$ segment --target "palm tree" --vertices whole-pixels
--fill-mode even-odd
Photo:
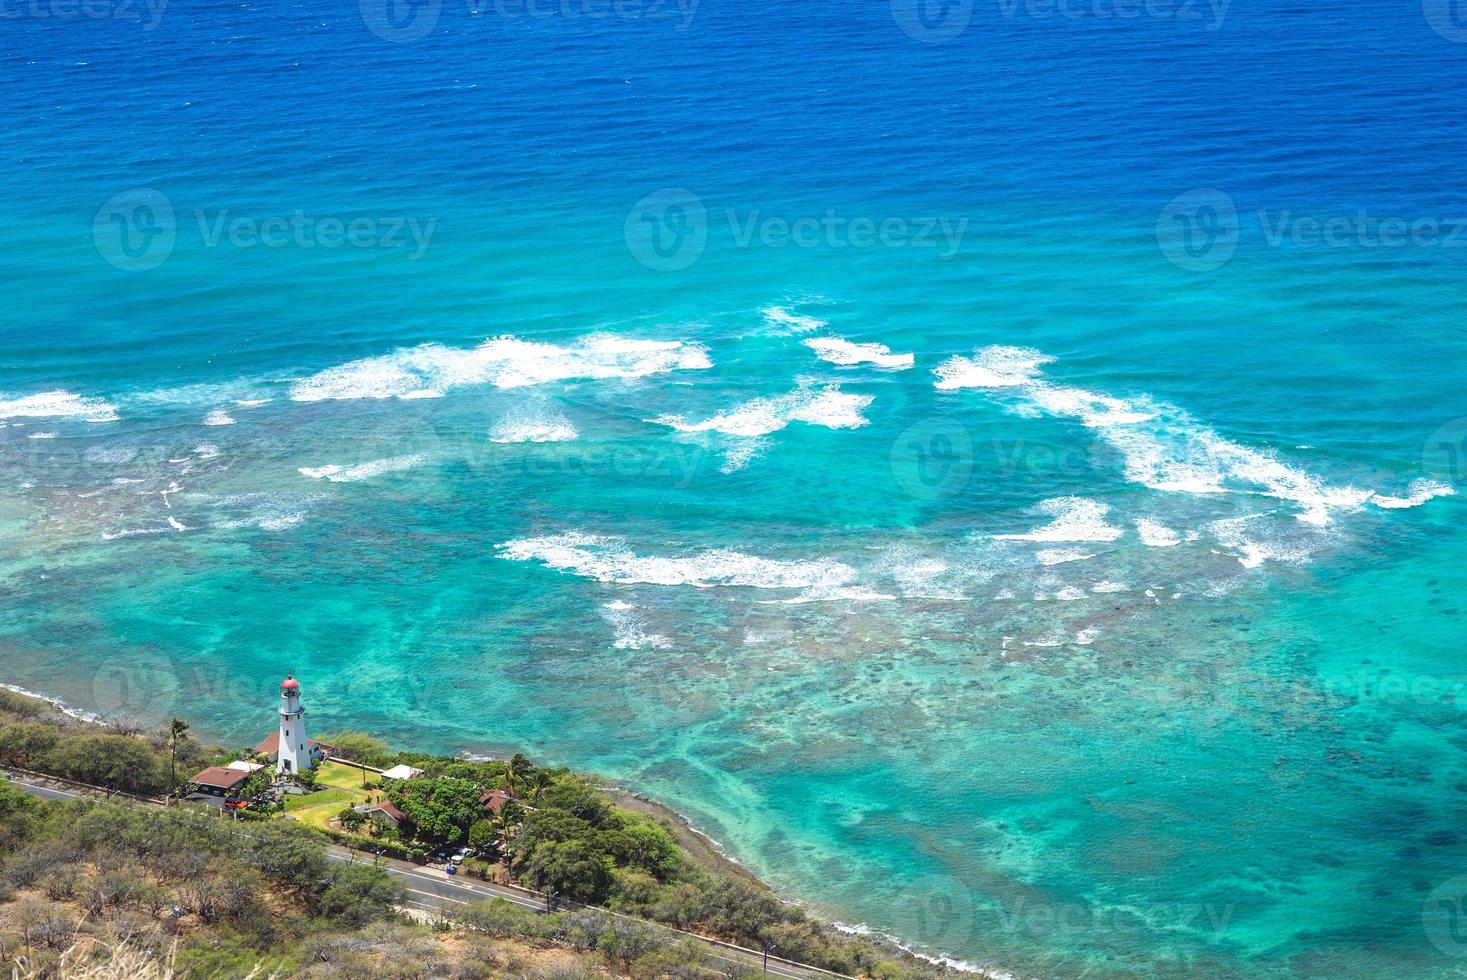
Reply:
[[[187,735],[190,726],[186,720],[175,718],[170,721],[167,738],[170,751],[170,775],[172,792],[176,795],[178,788],[178,784],[176,776],[176,762],[178,746]]]
[[[533,803],[538,805],[543,791],[553,785],[554,780],[551,774],[543,769],[537,769],[529,776],[528,785],[533,791],[532,796]]]
[[[522,819],[523,815],[521,807],[513,801],[506,801],[498,811],[491,812],[490,817],[499,839],[503,862],[508,866],[510,859],[510,854],[507,845],[514,831]]]
[[[517,784],[522,785],[528,781],[535,768],[525,755],[517,752],[509,762],[506,773],[506,779],[507,787],[512,794],[517,794]]]

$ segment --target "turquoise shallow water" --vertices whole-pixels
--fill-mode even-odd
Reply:
[[[942,45],[916,42],[887,8],[707,6],[690,25],[570,17],[470,20],[446,6],[421,42],[385,43],[355,12],[283,7],[172,8],[146,33],[121,21],[21,18],[3,70],[16,91],[0,237],[8,293],[0,380],[0,624],[5,680],[105,715],[187,716],[222,740],[248,744],[269,724],[273,684],[294,670],[317,730],[349,725],[430,749],[515,750],[605,773],[681,809],[766,878],[830,915],[960,959],[1039,976],[1454,976],[1467,947],[1452,927],[1467,887],[1460,685],[1464,452],[1461,249],[1444,240],[1379,248],[1364,234],[1316,245],[1296,219],[1442,220],[1456,214],[1463,53],[1415,11],[1230,11],[1220,28],[1156,18],[1107,23],[975,12],[971,28]]]

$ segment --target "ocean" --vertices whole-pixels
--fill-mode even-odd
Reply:
[[[888,934],[925,953],[1025,977],[1447,977],[1465,969],[1467,766],[1463,659],[1467,201],[1463,200],[1467,20],[1450,0],[1388,5],[1134,1],[369,0],[337,4],[26,0],[6,7],[0,261],[8,288],[0,329],[0,679],[97,714],[158,723],[178,713],[224,744],[251,745],[273,726],[274,689],[287,670],[301,678],[312,734],[353,727],[423,750],[509,752],[594,771],[676,808],[784,894],[849,927]]]

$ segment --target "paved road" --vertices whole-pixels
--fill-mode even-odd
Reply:
[[[422,867],[395,859],[377,858],[376,863],[400,881],[408,891],[410,904],[421,909],[446,912],[451,915],[454,909],[472,902],[501,898],[521,907],[540,913],[547,911],[543,895],[522,889],[448,875],[441,869]],[[680,933],[680,937],[691,938],[705,946],[710,957],[723,964],[757,970],[762,969],[763,959],[759,952],[730,946],[692,934]],[[7,779],[18,788],[39,798],[51,800],[68,800],[94,797],[81,792],[29,781],[14,775],[6,775]],[[811,980],[841,976],[772,957],[768,959],[767,975],[797,980]],[[373,857],[343,847],[327,845],[328,858],[343,863],[373,863]]]

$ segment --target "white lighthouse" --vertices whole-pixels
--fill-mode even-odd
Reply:
[[[300,701],[300,684],[289,673],[281,685],[281,694],[277,769],[280,774],[293,774],[311,766],[312,756],[304,725],[304,710]]]

